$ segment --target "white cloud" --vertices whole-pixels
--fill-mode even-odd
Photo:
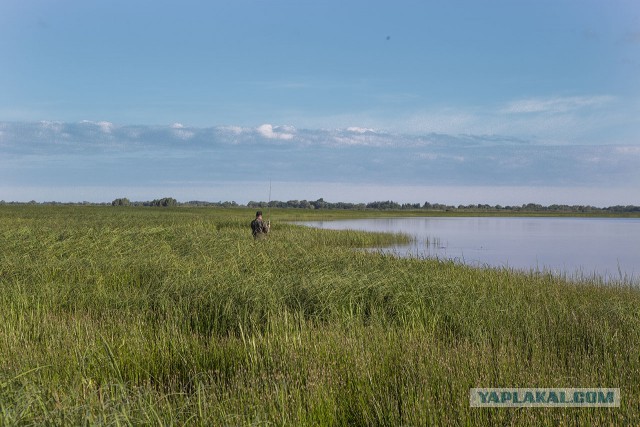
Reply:
[[[350,132],[362,134],[367,133],[375,133],[375,130],[370,128],[356,127],[348,127],[346,130]]]
[[[374,130],[369,128],[353,127],[333,131],[329,133],[327,141],[334,145],[355,146],[388,147],[398,145],[402,145],[408,143],[405,138],[398,135],[392,135]]]
[[[98,122],[87,120],[82,120],[80,123],[85,125],[94,126],[100,129],[103,133],[108,134],[112,132],[114,128],[114,124],[110,122],[106,121],[98,121]],[[51,123],[57,123],[60,127],[64,124],[56,122],[40,122],[43,123],[47,123],[46,127],[49,129],[56,130],[56,125],[51,125]]]
[[[295,128],[290,126],[274,127],[270,124],[263,124],[256,129],[259,134],[266,138],[270,139],[291,140],[294,136]]]
[[[113,123],[106,121],[101,121],[96,123],[102,131],[102,132],[107,133],[111,133],[114,127]]]
[[[58,132],[63,129],[63,124],[62,122],[54,121],[39,121],[41,128],[48,130],[55,131],[53,132]]]

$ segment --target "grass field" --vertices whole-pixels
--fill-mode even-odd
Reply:
[[[404,236],[310,229],[287,224],[283,219],[302,219],[299,211],[273,211],[274,228],[268,240],[253,241],[248,225],[254,211],[245,209],[0,206],[0,424],[92,425],[101,424],[288,425],[547,425],[560,423],[582,425],[640,424],[640,292],[636,289],[567,282],[554,276],[495,269],[474,269],[447,261],[404,259],[352,249],[402,240]],[[621,408],[470,409],[469,389],[473,387],[620,387],[622,400]],[[327,213],[305,212],[307,218]]]

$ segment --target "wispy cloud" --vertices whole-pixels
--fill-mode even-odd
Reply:
[[[503,136],[511,140],[529,141],[544,144],[570,145],[575,144],[639,144],[640,122],[636,119],[640,113],[640,103],[607,94],[563,97],[541,97],[516,99],[497,105],[483,107],[477,106],[438,108],[427,109],[398,119],[387,128],[399,133],[427,134],[432,133],[455,135],[465,134]],[[384,118],[381,118],[379,127],[383,129]]]
[[[564,113],[590,107],[597,107],[602,106],[614,100],[614,96],[602,95],[600,96],[585,96],[563,97],[541,98],[531,98],[513,101],[500,110],[501,113],[514,114],[537,113]]]

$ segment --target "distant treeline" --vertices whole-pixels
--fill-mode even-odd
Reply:
[[[588,205],[563,205],[555,204],[547,206],[531,203],[515,206],[490,205],[486,204],[450,205],[426,202],[422,204],[418,203],[405,203],[401,204],[393,201],[378,201],[367,203],[356,203],[340,202],[334,203],[325,201],[321,198],[315,201],[299,200],[262,202],[250,201],[246,206],[253,208],[263,208],[267,207],[282,208],[323,209],[379,210],[433,210],[444,211],[467,210],[505,211],[550,212],[578,212],[582,213],[595,212],[640,212],[640,206],[630,205],[624,206],[596,207]]]
[[[234,208],[235,207],[264,208],[327,209],[358,210],[422,210],[445,211],[501,211],[552,212],[582,213],[601,212],[621,213],[640,212],[640,206],[630,205],[623,206],[619,205],[607,207],[596,207],[588,205],[575,205],[555,204],[547,206],[531,203],[515,206],[491,205],[487,204],[451,205],[427,202],[421,203],[399,203],[392,201],[376,201],[368,203],[330,202],[326,201],[322,198],[314,201],[301,200],[277,201],[266,202],[262,201],[251,201],[246,204],[239,204],[234,201],[215,202],[201,201],[178,202],[174,197],[159,198],[151,201],[131,201],[127,198],[118,198],[109,203],[81,202],[45,202],[39,203],[35,201],[26,202],[6,202],[0,199],[0,205],[22,205],[26,204],[37,205],[57,205],[134,206],[157,207],[177,207],[181,206]]]

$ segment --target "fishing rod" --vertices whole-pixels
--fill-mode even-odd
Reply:
[[[271,208],[271,191],[272,187],[271,183],[271,179],[270,177],[269,188],[269,193],[268,210],[268,214],[267,225],[270,229]]]

